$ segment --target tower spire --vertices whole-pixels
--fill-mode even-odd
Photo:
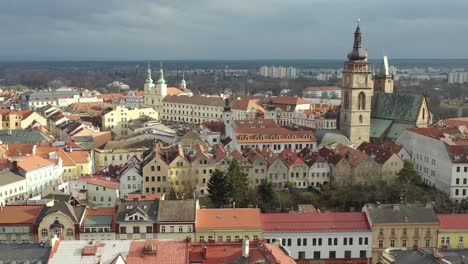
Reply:
[[[147,77],[145,83],[152,84],[150,83],[154,83],[153,82],[151,75],[150,61],[148,61],[147,72]]]
[[[347,55],[348,59],[352,61],[361,60],[367,60],[367,55],[366,51],[362,48],[362,43],[360,27],[360,19],[358,19],[356,29],[354,33],[354,42],[352,51]]]
[[[159,84],[165,84],[164,76],[163,65],[162,67],[162,62],[160,62],[160,76],[157,82]]]

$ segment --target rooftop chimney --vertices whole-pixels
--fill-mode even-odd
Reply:
[[[249,256],[249,248],[250,244],[248,239],[244,239],[242,243],[242,255],[244,258],[248,258]]]

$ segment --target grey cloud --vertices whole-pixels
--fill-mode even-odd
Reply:
[[[0,43],[0,59],[196,59],[316,58],[343,58],[351,47],[356,18],[361,18],[365,45],[371,56],[380,56],[385,49],[392,57],[418,57],[467,58],[468,54],[465,44],[468,34],[468,1],[464,0],[410,0],[379,1],[371,0],[235,0],[166,0],[162,1],[140,0],[125,1],[65,0],[34,0],[14,1],[0,0],[0,32],[2,39]]]

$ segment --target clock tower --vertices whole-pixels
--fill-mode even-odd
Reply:
[[[342,84],[340,114],[340,118],[339,122],[340,128],[349,139],[351,143],[357,146],[364,141],[369,142],[370,134],[371,108],[371,101],[374,86],[371,66],[368,61],[366,52],[362,47],[359,20],[354,35],[354,43],[352,51],[347,55],[348,59],[344,64],[344,68],[342,74],[343,83]]]

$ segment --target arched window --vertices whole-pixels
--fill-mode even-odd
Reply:
[[[48,235],[48,230],[46,229],[42,229],[41,232],[41,236],[43,237],[47,237]]]
[[[365,110],[366,108],[366,100],[364,92],[360,92],[358,96],[358,110]]]
[[[61,233],[60,229],[56,228],[54,230],[53,228],[52,234],[53,236],[57,236],[59,239],[61,237]]]
[[[66,236],[73,236],[74,234],[73,230],[70,228],[69,227],[66,231]]]
[[[425,119],[426,111],[424,107],[422,110],[422,119],[424,120]]]
[[[363,121],[363,116],[361,115],[359,115],[359,123],[361,123],[362,125]]]
[[[344,109],[348,109],[349,103],[349,96],[348,92],[345,92],[344,97]]]

